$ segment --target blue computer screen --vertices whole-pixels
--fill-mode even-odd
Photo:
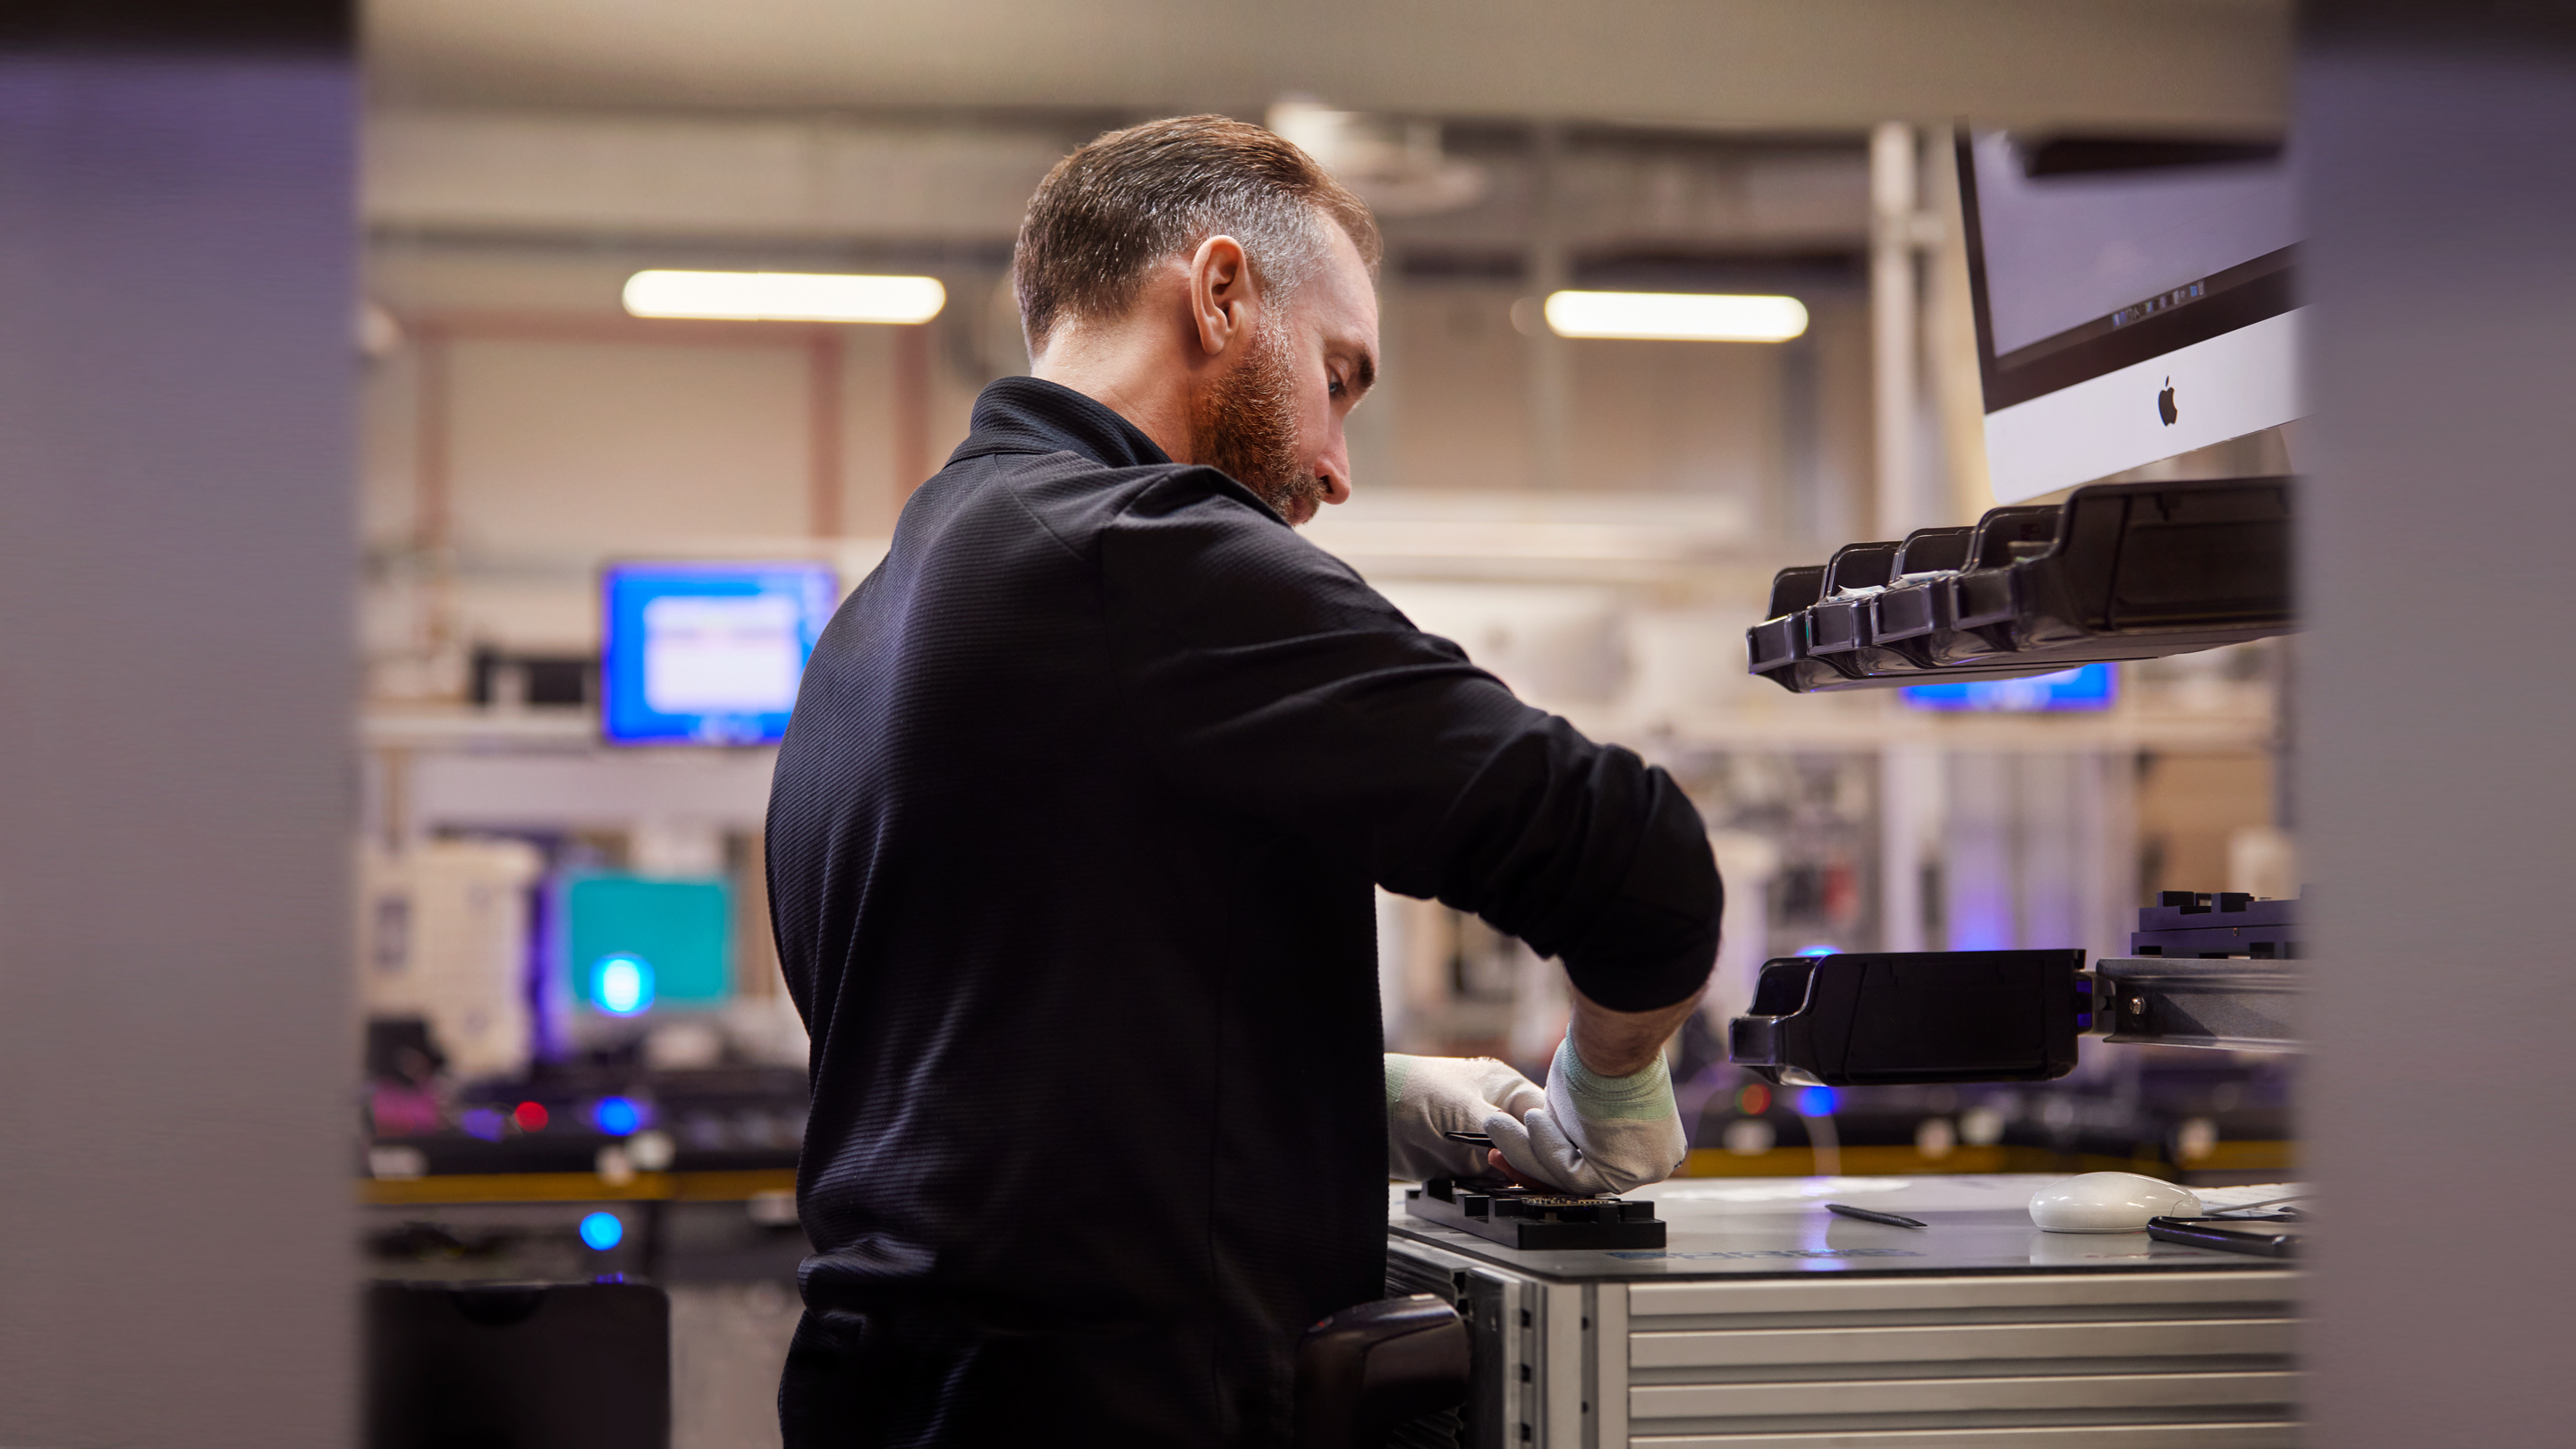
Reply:
[[[2116,679],[2113,665],[2104,661],[2054,673],[2014,679],[1965,681],[1909,686],[1902,691],[1908,706],[1927,710],[2017,712],[2100,710],[2109,708],[2114,699]]]
[[[615,564],[603,571],[602,729],[614,743],[740,745],[776,742],[784,732],[807,659],[838,601],[837,575],[830,566],[816,563],[658,563]]]
[[[563,960],[572,999],[609,1016],[636,1016],[658,1007],[709,1007],[732,995],[734,925],[730,884],[722,878],[661,878],[621,872],[575,871],[557,878],[558,910],[564,945]]]

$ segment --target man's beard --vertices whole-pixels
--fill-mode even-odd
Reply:
[[[1189,410],[1190,445],[1194,461],[1226,472],[1292,523],[1313,514],[1326,498],[1323,482],[1299,458],[1294,398],[1295,376],[1283,325],[1266,319],[1250,335],[1246,357],[1236,367],[1214,379],[1192,398]]]

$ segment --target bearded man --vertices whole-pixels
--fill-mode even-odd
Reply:
[[[843,605],[814,652],[777,766],[767,838],[773,921],[789,987],[811,1031],[811,1114],[799,1173],[805,1310],[779,1396],[788,1448],[899,1444],[1280,1445],[1292,1433],[1297,1336],[1330,1312],[1382,1296],[1387,1177],[1496,1171],[1580,1191],[1617,1191],[1670,1174],[1686,1145],[1658,1048],[1696,1001],[1715,953],[1721,892],[1699,816],[1667,776],[1525,704],[1292,530],[1352,491],[1343,422],[1377,374],[1376,228],[1365,207],[1294,147],[1258,127],[1198,116],[1108,134],[1063,160],[1036,191],[1018,239],[1014,274],[1034,371],[985,390],[966,441],[904,507],[888,556]],[[1543,1090],[1499,1063],[1381,1056],[1372,886],[1469,910],[1563,962],[1576,992],[1572,1026]],[[1494,1153],[1443,1138],[1459,1128],[1491,1134]]]

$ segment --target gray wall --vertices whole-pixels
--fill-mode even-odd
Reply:
[[[351,684],[354,76],[327,42],[288,55],[210,49],[203,35],[170,52],[0,49],[0,872],[0,1444],[315,1447],[348,1443],[354,1369],[348,1202],[355,1074],[345,983]]]
[[[2310,345],[2314,411],[2305,566],[2315,631],[2303,655],[2301,825],[2322,897],[2314,1073],[2303,1082],[2306,1144],[2324,1197],[2311,1330],[2313,1442],[2339,1449],[2474,1444],[2491,1449],[2566,1444],[2568,1320],[2576,1270],[2561,1237],[2576,1178],[2576,1046],[2569,1041],[2569,840],[2576,821],[2576,690],[2560,657],[2567,554],[2576,529],[2567,426],[2576,379],[2576,64],[2563,36],[2466,38],[2371,30],[2330,13],[2399,7],[2332,5],[2303,66],[2298,133],[2306,149],[2318,323]]]

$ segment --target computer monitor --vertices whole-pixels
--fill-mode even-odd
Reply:
[[[1982,375],[1990,472],[1998,502],[2018,502],[2283,424],[2300,414],[2293,259],[2300,236],[2294,186],[2279,144],[2025,138],[2004,132],[1965,131],[1957,144],[1963,215]]]
[[[740,745],[775,743],[784,732],[807,659],[838,601],[837,573],[822,563],[631,562],[603,569],[602,732],[610,743]]]
[[[722,878],[664,878],[623,872],[586,870],[565,873],[555,879],[553,911],[567,996],[588,1012],[628,1019],[653,1011],[717,1007],[733,995],[733,902],[730,884]]]
[[[2097,662],[2057,672],[2021,678],[1960,680],[1906,686],[1901,694],[1910,708],[1947,712],[1983,712],[2016,713],[2108,710],[2114,702],[2116,686],[2115,666],[2109,662]]]

